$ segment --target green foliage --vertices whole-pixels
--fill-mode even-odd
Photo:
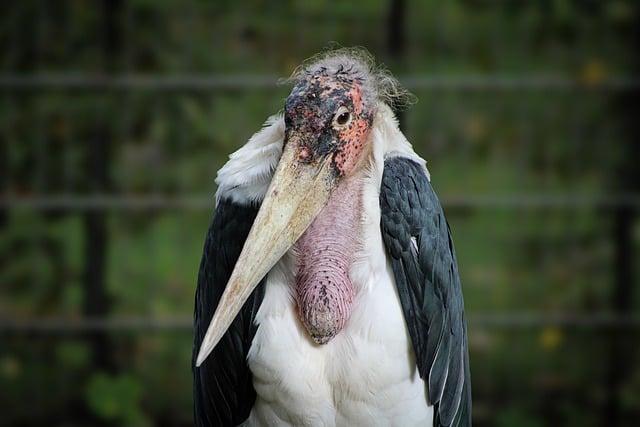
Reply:
[[[535,415],[530,414],[530,412],[522,408],[514,407],[510,407],[500,412],[497,416],[496,426],[499,427],[542,427],[544,424],[536,419]]]
[[[139,408],[142,389],[142,385],[133,377],[126,375],[110,376],[103,373],[96,373],[92,377],[87,387],[86,394],[86,398],[89,405],[99,417],[111,421],[116,421],[119,425],[128,426],[141,426],[150,425]]]

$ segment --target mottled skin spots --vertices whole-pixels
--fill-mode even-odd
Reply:
[[[353,119],[345,130],[339,132],[339,140],[343,142],[334,155],[333,165],[339,171],[341,175],[347,175],[352,171],[360,157],[367,139],[371,124],[367,119],[361,118]]]
[[[321,161],[330,156],[336,176],[350,175],[356,165],[364,149],[373,120],[373,112],[371,107],[364,104],[361,85],[358,79],[353,77],[346,71],[336,74],[321,71],[318,75],[311,76],[294,87],[285,104],[286,142],[297,144],[299,152],[299,160],[306,163]],[[334,122],[335,115],[340,107],[346,107],[351,116],[347,127],[336,126]]]
[[[313,340],[318,344],[325,344],[335,336],[346,324],[352,309],[355,292],[349,276],[349,272],[357,242],[360,217],[361,186],[358,179],[352,176],[364,154],[374,114],[373,106],[366,104],[360,80],[348,70],[341,69],[334,73],[322,70],[299,82],[293,89],[285,104],[285,144],[295,144],[298,162],[306,164],[318,164],[330,161],[335,187],[328,203],[296,244],[296,251],[299,255],[299,266],[294,289],[300,320]]]

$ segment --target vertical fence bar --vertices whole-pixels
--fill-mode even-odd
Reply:
[[[106,317],[110,310],[111,302],[105,285],[106,271],[106,261],[108,245],[107,212],[92,209],[84,214],[85,254],[84,279],[85,285],[83,305],[84,315],[88,317]],[[110,187],[110,167],[112,136],[109,120],[105,117],[106,106],[100,104],[96,109],[95,127],[91,137],[91,146],[87,153],[86,172],[89,182],[89,190],[103,192]],[[105,0],[103,4],[104,15],[103,42],[104,68],[111,73],[117,64],[115,58],[120,48],[119,19],[122,2]],[[107,333],[97,332],[88,337],[96,369],[110,371],[114,371],[116,367]]]
[[[387,35],[387,48],[391,57],[398,63],[403,59],[406,49],[406,36],[405,32],[406,24],[406,0],[390,0],[388,14],[387,27],[388,31]],[[405,123],[404,112],[393,105],[401,130],[405,131]]]
[[[10,165],[9,158],[9,143],[8,139],[9,129],[9,124],[0,120],[0,194],[4,194],[8,193],[9,187],[9,169]],[[0,233],[5,226],[8,220],[8,209],[5,207],[0,207]],[[4,103],[8,104],[9,95],[2,95],[0,98],[0,108],[6,108]],[[0,266],[3,260],[0,257]]]
[[[637,212],[635,206],[619,205],[614,209],[612,233],[614,249],[613,281],[614,285],[611,302],[613,310],[620,316],[630,316],[633,312],[637,278],[634,273],[634,264],[638,258],[634,251],[633,231]],[[619,117],[620,149],[617,155],[613,178],[613,186],[616,191],[624,192],[631,191],[640,191],[640,170],[637,163],[640,158],[640,127],[638,123],[640,112],[639,92],[636,87],[619,94],[616,98],[617,113],[612,116]],[[624,331],[614,330],[610,337],[609,365],[607,375],[607,395],[603,417],[603,424],[614,426],[626,425],[627,420],[621,402],[623,386],[629,381],[627,367],[632,366],[637,345]],[[640,6],[635,4],[633,10],[635,19],[630,19],[631,23],[621,29],[621,35],[628,41],[629,52],[637,51],[640,47],[640,29],[637,23],[640,18]],[[632,72],[640,72],[640,62],[637,57],[633,57],[631,67]]]

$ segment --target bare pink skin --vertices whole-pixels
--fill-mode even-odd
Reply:
[[[361,207],[361,181],[356,178],[349,178],[342,181],[334,191],[328,203],[298,241],[296,245],[296,251],[299,255],[299,267],[295,282],[294,294],[298,305],[299,317],[312,339],[318,344],[324,344],[331,340],[345,325],[350,316],[355,295],[355,289],[349,277],[349,272],[357,246]]]

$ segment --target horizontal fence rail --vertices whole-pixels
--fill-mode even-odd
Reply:
[[[272,89],[287,81],[274,75],[180,75],[168,76],[146,75],[105,75],[83,74],[40,74],[32,75],[0,74],[0,90],[7,91],[72,90],[99,91],[148,90],[159,91],[200,91],[221,90]],[[412,90],[463,90],[467,91],[536,90],[570,90],[623,91],[640,89],[640,78],[628,77],[585,78],[548,75],[500,76],[491,75],[429,76],[402,76],[398,78],[404,86]]]
[[[82,196],[70,194],[60,195],[0,196],[0,209],[61,210],[78,210],[82,211],[93,210],[172,210],[176,209],[203,210],[211,209],[214,205],[215,196],[197,195],[176,196],[158,195],[114,195],[102,194]],[[607,196],[566,194],[542,194],[520,195],[466,195],[443,197],[442,202],[446,209],[554,209],[559,210],[582,209],[609,209],[621,207],[640,209],[640,194],[624,194]]]
[[[101,332],[121,332],[164,331],[171,330],[182,331],[192,329],[192,316],[175,316],[162,318],[144,317],[87,318],[68,319],[64,318],[0,319],[0,334],[24,334],[28,333],[43,334],[71,334]],[[609,313],[581,314],[535,313],[509,312],[507,313],[470,313],[466,316],[471,327],[502,328],[506,329],[513,328],[519,329],[548,327],[593,329],[622,328],[640,328],[640,315],[630,315],[626,316]]]

